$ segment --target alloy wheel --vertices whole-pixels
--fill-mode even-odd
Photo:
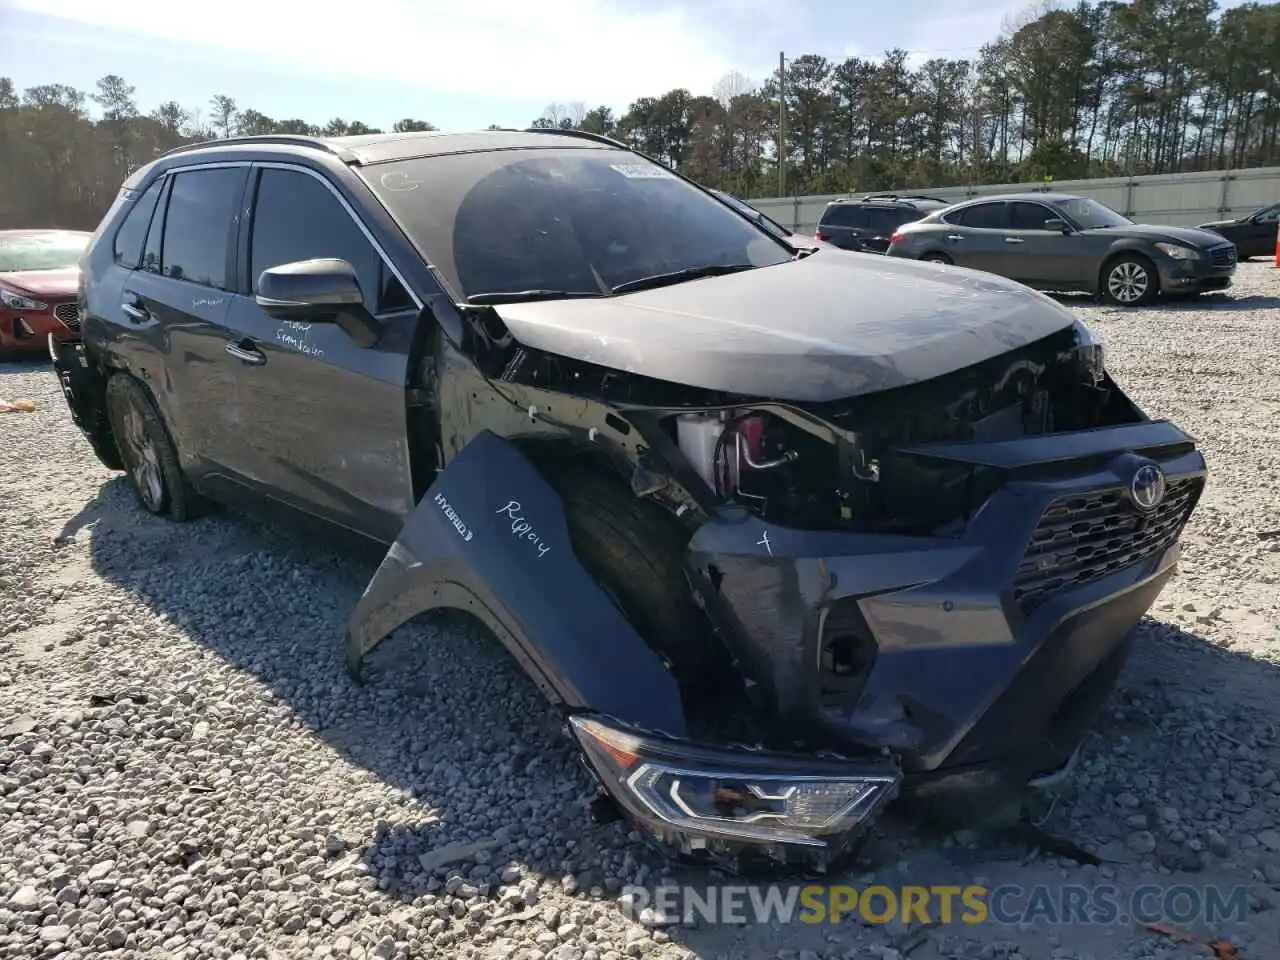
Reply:
[[[120,439],[130,475],[148,509],[158,513],[163,503],[164,485],[159,456],[154,443],[148,433],[143,418],[133,405],[129,405],[122,413],[123,435]]]
[[[1150,283],[1148,271],[1139,263],[1129,260],[1117,264],[1108,275],[1108,291],[1114,300],[1121,303],[1130,304],[1140,301],[1147,293]]]

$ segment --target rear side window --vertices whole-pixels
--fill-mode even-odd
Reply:
[[[885,232],[894,230],[903,223],[919,219],[923,214],[913,209],[906,209],[899,207],[885,207],[883,208],[868,208],[867,211],[870,227],[876,231]]]
[[[979,204],[956,211],[946,216],[947,222],[972,228],[989,229],[996,229],[1004,226],[1004,202],[993,202]]]
[[[263,270],[291,262],[319,258],[335,258],[347,261],[355,268],[365,299],[366,308],[374,314],[413,306],[410,297],[346,209],[325,184],[305,172],[268,168],[261,171],[253,217],[250,244],[250,280],[255,293]]]
[[[161,254],[162,273],[166,276],[224,290],[229,288],[227,272],[229,243],[237,218],[245,172],[244,168],[212,168],[178,173],[173,179],[166,213]]]
[[[151,184],[133,203],[116,233],[113,245],[114,259],[119,265],[132,269],[138,267],[147,232],[165,179],[161,177]]]
[[[868,218],[864,207],[850,205],[829,207],[824,213],[821,223],[825,226],[848,227],[864,227],[868,225]]]

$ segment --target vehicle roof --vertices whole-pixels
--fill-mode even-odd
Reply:
[[[514,149],[585,148],[626,150],[625,145],[606,137],[578,131],[554,130],[488,130],[471,132],[424,131],[420,132],[382,133],[333,137],[290,135],[247,136],[207,141],[183,146],[167,152],[164,157],[193,154],[229,148],[274,147],[291,146],[300,150],[315,150],[336,155],[349,164],[360,165],[463,153]]]
[[[1067,201],[1085,199],[1081,195],[1062,193],[1034,191],[1032,192],[1024,192],[973,197],[961,202],[966,204],[979,202],[1002,201]]]
[[[13,238],[54,234],[66,234],[92,236],[90,232],[86,231],[58,228],[31,228],[29,229],[12,229],[0,230],[0,238]]]

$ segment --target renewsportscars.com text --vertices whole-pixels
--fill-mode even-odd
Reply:
[[[631,886],[623,889],[621,903],[632,914],[649,907],[675,919],[713,924],[780,923],[839,923],[856,919],[873,925],[893,922],[932,924],[1004,924],[1045,923],[1050,925],[1156,923],[1177,924],[1243,922],[1248,918],[1248,888],[1182,885],[1144,885],[1126,891],[1115,885],[1064,885],[1027,887],[963,885],[899,886],[874,885],[863,888],[842,885],[770,886],[727,885],[702,888],[673,885],[650,888]]]

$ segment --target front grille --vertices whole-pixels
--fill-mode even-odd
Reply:
[[[1237,260],[1237,247],[1233,244],[1227,244],[1222,246],[1214,247],[1209,251],[1212,259],[1212,263],[1216,266],[1223,267],[1234,265]]]
[[[1047,507],[1031,537],[1030,544],[1015,577],[1014,599],[1024,616],[1061,590],[1079,587],[1151,557],[1176,541],[1204,482],[1201,478],[1175,478],[1168,482],[1165,499],[1152,514],[1139,514],[1129,501],[1124,487],[1059,498]]]
[[[72,330],[79,330],[81,325],[79,315],[78,305],[74,303],[66,303],[55,306],[53,311],[58,320],[59,320]]]

